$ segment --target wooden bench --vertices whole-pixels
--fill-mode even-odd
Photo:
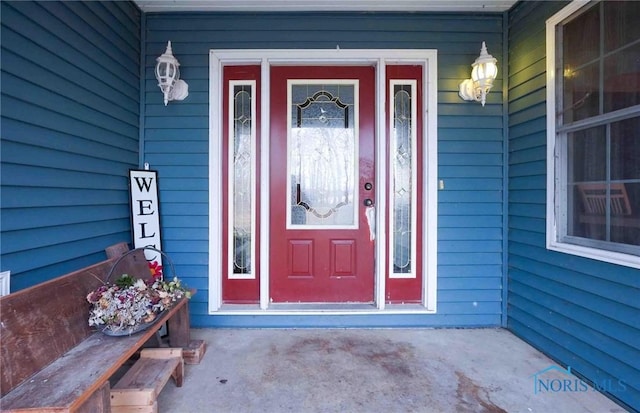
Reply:
[[[184,362],[198,364],[206,349],[204,341],[190,339],[188,300],[184,298],[162,314],[151,328],[129,336],[111,337],[91,329],[88,325],[89,303],[85,300],[88,293],[104,283],[119,257],[115,257],[63,276],[0,298],[1,375],[0,388],[1,395],[0,404],[2,412],[111,412],[110,378],[147,343],[156,338],[158,329],[166,323],[168,331],[168,346],[182,349]],[[142,251],[136,251],[119,262],[118,272],[143,277],[150,272]]]

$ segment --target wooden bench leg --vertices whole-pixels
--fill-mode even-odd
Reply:
[[[107,413],[110,411],[109,407],[110,403],[109,399],[110,391],[110,385],[108,381],[107,381],[97,390],[85,401],[76,409],[73,410],[73,412],[78,413],[96,413],[98,412],[103,413]]]
[[[111,413],[157,413],[158,408],[156,399],[162,389],[172,376],[177,386],[182,387],[184,375],[184,362],[181,348],[160,348],[156,349],[142,349],[140,358],[125,374],[111,390]]]
[[[184,360],[188,364],[199,364],[206,351],[206,343],[202,340],[191,340],[190,335],[190,319],[188,306],[186,305],[180,309],[169,319],[167,323],[169,343],[171,347],[182,347]]]

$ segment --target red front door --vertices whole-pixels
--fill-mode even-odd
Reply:
[[[270,194],[270,296],[273,303],[299,302],[304,303],[350,302],[369,303],[374,301],[374,251],[373,230],[375,190],[374,144],[375,76],[374,68],[369,66],[319,67],[282,67],[271,67]]]

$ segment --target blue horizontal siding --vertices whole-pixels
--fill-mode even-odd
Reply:
[[[640,308],[640,302],[635,294],[628,294],[629,291],[634,292],[640,287],[640,279],[635,276],[637,272],[634,268],[625,267],[612,271],[608,263],[592,260],[586,260],[580,257],[574,256],[565,257],[566,254],[550,251],[541,246],[524,242],[520,243],[512,242],[509,249],[517,253],[518,258],[525,257],[536,261],[539,265],[547,264],[555,270],[554,274],[548,274],[544,271],[545,276],[566,277],[568,284],[598,293],[604,296],[608,296],[621,302],[635,303],[636,308]],[[566,258],[561,261],[557,258]]]
[[[453,252],[438,252],[438,261],[440,265],[457,265],[490,264],[498,265],[502,262],[501,253],[499,252],[492,253],[482,252],[462,252],[457,251]]]
[[[470,141],[458,140],[456,141],[446,141],[439,143],[439,149],[440,153],[456,153],[460,154],[467,153],[479,154],[484,153],[502,154],[503,150],[502,142],[498,141],[493,142],[475,141]]]
[[[84,136],[91,136],[95,139],[100,139],[104,142],[112,142],[116,144],[119,141],[124,141],[123,145],[132,146],[131,138],[136,129],[129,127],[123,128],[120,132],[125,132],[131,135],[122,135],[110,129],[108,123],[100,120],[100,124],[95,124],[91,123],[90,119],[81,118],[77,118],[75,113],[69,112],[63,113],[59,111],[63,107],[43,107],[37,104],[33,104],[26,100],[18,99],[12,96],[3,94],[3,108],[2,115],[6,118],[19,121],[23,123],[35,123],[37,126],[80,138]],[[26,99],[31,99],[27,95]]]
[[[472,216],[460,215],[456,216],[452,215],[444,215],[440,214],[438,218],[438,228],[457,228],[463,231],[469,228],[501,228],[502,216]]]
[[[208,142],[206,142],[196,140],[190,141],[183,139],[179,141],[168,141],[148,142],[145,146],[147,154],[161,153],[167,153],[182,154],[180,153],[199,154],[206,153],[208,150]]]
[[[48,280],[57,276],[63,275],[64,273],[56,273],[51,270],[41,274],[44,278],[35,275],[35,271],[46,267],[57,268],[51,265],[51,257],[54,256],[61,263],[68,261],[85,261],[79,259],[89,255],[101,257],[93,262],[93,264],[106,258],[104,255],[104,246],[112,245],[122,240],[121,233],[103,235],[93,234],[90,237],[85,235],[81,238],[76,237],[73,241],[65,242],[60,242],[56,244],[37,248],[29,247],[30,254],[25,254],[22,252],[3,254],[3,261],[5,260],[12,263],[12,283],[25,287]],[[17,274],[29,274],[29,277],[19,276],[13,279],[13,273],[14,269]],[[76,269],[84,267],[89,264],[79,266]]]
[[[486,229],[488,228],[469,228],[463,232],[453,228],[439,228],[438,233],[438,237],[440,241],[453,240],[470,240],[483,241],[500,240],[504,237],[500,228]]]
[[[519,203],[513,205],[509,208],[509,212],[511,216],[516,217],[523,217],[532,218],[545,219],[546,209],[544,205],[534,204]]]
[[[194,203],[186,201],[182,203],[168,201],[162,205],[162,213],[164,217],[173,216],[208,216],[208,203]],[[189,188],[185,188],[185,190],[189,190]]]
[[[449,120],[449,116],[454,116],[464,114],[466,119],[482,118],[486,128],[489,127],[501,128],[502,124],[501,109],[500,105],[479,106],[474,105],[469,108],[461,108],[458,103],[460,98],[459,97],[451,102],[453,103],[439,101],[438,111],[439,117],[445,121]],[[496,99],[495,103],[501,103],[501,92],[496,79],[496,88],[491,90],[493,92]],[[455,92],[448,95],[455,96],[458,92],[458,86],[452,91]],[[457,83],[457,79],[453,81]]]
[[[20,50],[32,57],[38,62],[47,63],[40,66],[61,69],[60,73],[69,74],[61,70],[72,67],[79,73],[83,73],[95,83],[111,86],[112,90],[122,97],[126,97],[134,103],[138,98],[138,82],[134,72],[137,67],[137,57],[129,62],[131,70],[124,70],[120,62],[112,61],[93,45],[81,39],[85,36],[77,32],[74,27],[87,27],[80,16],[68,16],[68,21],[62,21],[50,30],[42,26],[42,22],[50,21],[54,18],[50,13],[51,9],[60,10],[67,9],[63,2],[29,2],[10,2],[3,10],[3,45],[5,40],[9,40],[11,45],[20,40],[15,37],[20,37],[22,40],[19,48],[13,49],[20,54]],[[116,33],[108,29],[110,33],[103,33],[111,42],[116,37]],[[71,44],[74,40],[78,40],[84,45]],[[50,9],[45,11],[44,6]]]
[[[85,206],[122,204],[128,202],[128,192],[124,190],[113,190],[101,188],[97,188],[93,189],[89,188],[67,188],[12,186],[5,186],[2,195],[5,198],[3,204],[4,208],[14,208],[25,207],[29,208],[40,207],[71,206]]]
[[[27,80],[31,83],[30,87],[46,89],[57,94],[63,94],[66,101],[75,102],[82,105],[89,105],[95,110],[115,120],[136,126],[138,119],[134,110],[136,106],[123,107],[119,105],[115,105],[108,98],[110,91],[107,84],[102,88],[106,95],[99,94],[95,91],[88,90],[74,78],[61,78],[47,69],[44,62],[34,62],[25,58],[25,56],[9,50],[3,50],[2,56],[7,74],[19,78]]]
[[[3,172],[2,181],[3,185],[68,188],[92,188],[115,189],[122,189],[124,184],[127,182],[124,174],[128,170],[125,164],[122,168],[123,176],[118,176],[94,173],[91,171],[79,171],[67,170],[31,165],[12,164],[6,159],[3,164]]]
[[[502,280],[500,275],[493,277],[482,277],[479,272],[475,272],[468,277],[460,277],[452,278],[442,277],[439,281],[438,286],[439,290],[456,290],[463,289],[486,290],[495,290],[500,291]]]
[[[454,202],[461,203],[459,202],[476,203],[482,203],[501,202],[503,192],[495,190],[496,191],[479,190],[471,192],[469,191],[458,191],[450,190],[448,191],[443,191],[439,193],[439,202],[448,203]]]
[[[485,174],[482,174],[483,178],[477,178],[471,177],[465,174],[460,177],[451,177],[451,175],[463,168],[460,167],[456,168],[447,168],[440,171],[440,176],[447,176],[448,178],[444,181],[446,190],[478,190],[476,189],[484,190],[502,190],[502,179],[493,177],[485,177]],[[496,167],[490,167],[487,169],[483,169],[483,171],[494,171]],[[502,172],[498,175],[502,177]],[[444,173],[446,170],[447,174]]]
[[[165,227],[165,228],[162,234],[165,243],[172,241],[191,240],[188,242],[197,241],[207,241],[209,236],[208,232],[208,228],[188,228],[180,227],[176,228],[172,227]]]
[[[540,230],[540,226],[544,226],[545,222],[545,218],[533,218],[518,216],[510,215],[509,219],[510,221],[509,229],[516,229],[528,231],[540,234],[544,234],[544,230]],[[523,208],[528,208],[527,204],[521,204],[519,205],[523,205]]]
[[[439,127],[446,128],[453,128],[461,126],[466,127],[472,126],[478,129],[494,129],[497,134],[502,131],[502,117],[497,116],[493,117],[473,116],[465,116],[461,118],[458,116],[450,116],[439,116],[438,121]],[[495,102],[487,102],[490,103],[501,103],[499,99]]]
[[[546,133],[546,119],[542,118],[534,120],[522,124],[516,125],[509,125],[509,134],[510,138],[514,138],[522,136],[530,135],[536,133]]]
[[[428,14],[428,27],[425,27],[425,15],[418,13],[332,13],[313,12],[305,14],[306,18],[301,20],[299,13],[186,13],[179,15],[189,20],[189,29],[203,33],[220,31],[225,32],[228,37],[233,36],[235,30],[241,29],[269,33],[273,31],[288,31],[292,33],[299,31],[329,31],[344,27],[353,31],[357,30],[388,31],[399,30],[408,32],[413,31],[421,33],[430,30],[437,33],[443,33],[476,32],[480,34],[500,33],[502,29],[501,20],[496,20],[495,15],[489,14],[462,15],[454,14]],[[185,30],[184,20],[172,18],[175,14],[167,13],[154,16],[158,24],[156,29],[170,32]],[[357,21],[365,21],[359,24],[353,24]],[[473,26],[473,31],[469,30],[469,26]],[[216,25],[212,26],[211,22],[215,21]]]
[[[99,221],[104,225],[108,225],[108,221],[115,219],[128,219],[129,215],[128,206],[124,210],[121,205],[115,204],[113,205],[80,205],[56,207],[24,208],[9,208],[3,209],[1,219],[3,231],[18,231],[29,229],[48,227],[57,227],[57,231],[66,231],[68,225]],[[26,242],[31,241],[27,237]],[[3,252],[5,247],[3,244]]]
[[[466,153],[440,153],[439,158],[439,163],[440,167],[453,165],[460,166],[498,166],[502,164],[502,159],[500,154],[492,153],[489,154],[485,153],[476,153],[468,152]]]
[[[571,275],[572,271],[559,271],[559,275],[552,277],[540,276],[534,273],[514,269],[512,273],[512,279],[529,286],[532,290],[537,289],[538,293],[543,292],[540,296],[539,301],[549,301],[548,307],[558,311],[554,306],[567,308],[570,303],[575,310],[565,312],[569,315],[576,311],[574,317],[586,320],[593,317],[592,313],[600,312],[610,314],[607,318],[610,321],[617,321],[621,324],[626,324],[629,328],[637,327],[637,321],[633,319],[639,308],[637,302],[621,302],[617,300],[615,294],[604,295],[599,293],[599,290],[606,288],[606,282],[602,282],[590,289],[584,289],[576,286],[577,282],[567,284],[566,280]],[[522,258],[514,261],[518,265],[534,265],[535,261]],[[558,306],[553,300],[562,300],[562,304]],[[587,311],[579,311],[578,306]],[[552,301],[549,296],[554,296]],[[640,333],[636,330],[635,335]],[[613,331],[612,335],[618,334]]]
[[[501,301],[500,292],[494,289],[484,290],[468,289],[470,290],[462,290],[458,289],[454,290],[448,290],[444,289],[437,292],[443,302],[488,302],[493,303]]]
[[[57,259],[55,260],[49,260],[49,265],[36,268],[26,271],[23,275],[29,274],[26,276],[13,277],[13,270],[11,278],[11,291],[17,291],[31,286],[35,284],[49,280],[54,277],[62,275],[96,263],[105,259],[105,255],[104,251],[97,252],[86,254],[81,250],[77,257],[65,261]],[[118,237],[102,238],[98,241],[107,245],[112,245],[122,240],[119,236]],[[46,251],[52,253],[57,253],[61,251]]]
[[[633,269],[552,251],[546,249],[546,55],[545,20],[562,7],[566,2],[520,2],[509,14],[509,169],[508,320],[507,325],[510,330],[563,365],[570,365],[572,370],[590,382],[601,383],[607,380],[621,381],[626,384],[624,389],[612,389],[607,395],[632,408],[640,410],[640,271]]]
[[[543,319],[533,316],[537,313],[535,303],[514,299],[519,303],[518,310],[513,312],[519,316],[520,321],[526,325],[528,330],[527,335],[532,335],[530,331],[546,333],[540,335],[556,343],[556,347],[551,353],[551,357],[560,360],[570,357],[567,365],[571,366],[572,371],[585,376],[591,381],[599,383],[605,380],[612,380],[616,383],[619,379],[626,384],[624,391],[613,392],[612,396],[623,400],[633,393],[637,393],[639,388],[636,375],[638,364],[629,365],[620,361],[620,359],[630,360],[638,351],[634,349],[625,349],[620,353],[616,354],[616,349],[609,337],[602,339],[595,336],[582,337],[578,334],[568,334],[565,329],[580,331],[582,327],[573,322],[565,323],[558,323],[559,327],[555,325],[556,319],[553,314]],[[591,343],[598,343],[605,351],[591,345]],[[558,342],[564,343],[561,347],[557,346]]]
[[[535,90],[534,91],[525,95],[518,96],[518,99],[513,100],[510,106],[511,115],[509,119],[512,124],[516,124],[528,120],[537,118],[534,116],[530,116],[527,118],[522,117],[521,113],[533,113],[533,110],[527,110],[533,106],[535,110],[535,115],[539,115],[540,110],[546,110],[546,106],[540,103],[540,99],[544,100],[546,94],[545,90],[533,85],[527,85]]]
[[[439,265],[438,272],[440,279],[452,278],[456,277],[463,278],[469,278],[476,277],[480,278],[491,277],[499,277],[501,274],[501,266],[498,264],[474,264],[472,265]]]
[[[184,130],[172,127],[164,128],[153,128],[149,127],[145,129],[145,135],[148,140],[158,141],[161,140],[169,140],[184,139],[189,141],[196,140],[208,140],[208,129],[194,129]]]
[[[1,2],[2,133],[1,268],[13,270],[12,288],[16,290],[104,259],[103,247],[129,239],[127,169],[138,165],[139,74],[142,69],[145,160],[160,172],[163,238],[179,276],[198,291],[190,303],[194,327],[383,327],[486,326],[501,324],[503,214],[509,213],[509,292],[508,327],[524,339],[593,382],[618,378],[630,386],[612,397],[640,410],[638,298],[640,291],[638,271],[545,250],[546,150],[544,21],[565,3],[561,2],[521,2],[509,12],[509,73],[501,73],[485,107],[458,99],[458,83],[469,76],[469,63],[477,57],[480,40],[486,40],[490,52],[502,63],[503,15],[489,14],[369,13],[162,13],[145,15],[145,42],[140,63],[140,13],[131,2]],[[446,185],[439,193],[438,315],[326,316],[208,316],[208,278],[208,49],[239,48],[336,48],[438,48],[439,176]],[[153,74],[155,59],[163,50],[170,39],[191,89],[187,100],[164,107]],[[502,209],[504,179],[502,77],[508,77],[509,149],[509,211]]]
[[[502,142],[502,137],[494,132],[496,130],[486,129],[478,129],[474,127],[463,127],[461,126],[455,129],[439,128],[438,131],[438,136],[439,146],[446,145],[448,141],[477,141],[488,144],[491,142]]]
[[[70,135],[44,126],[27,123],[27,118],[23,121],[11,119],[4,117],[2,126],[3,136],[3,141],[14,141],[35,146],[44,147],[83,155],[92,156],[107,151],[115,155],[124,162],[132,161],[136,157],[134,153],[138,144],[128,137],[108,135],[102,136],[94,133],[75,137],[83,139],[63,139]]]
[[[465,327],[496,326],[499,322],[499,316],[492,314],[482,314],[474,315],[464,314],[446,315],[442,314],[430,315],[347,315],[340,316],[334,315],[324,315],[320,317],[313,315],[268,315],[252,316],[230,315],[205,315],[207,308],[205,303],[190,302],[192,327],[240,328],[385,328],[391,326],[398,328],[443,327],[450,327],[454,326]]]
[[[509,177],[531,176],[540,175],[540,173],[546,170],[546,162],[541,160],[538,160],[530,162],[524,162],[519,164],[513,165],[513,167],[509,168]]]
[[[71,242],[86,236],[86,234],[92,234],[92,237],[96,237],[120,234],[129,230],[131,225],[126,217],[121,219],[113,219],[109,221],[83,222],[76,224],[70,224],[65,226],[65,231],[61,232],[55,227],[38,226],[33,228],[21,229],[18,231],[4,231],[2,238],[6,246],[3,251],[3,254],[7,254],[19,252],[25,250],[34,250],[38,248]]]
[[[479,253],[492,252],[502,252],[502,241],[497,241],[483,240],[483,243],[478,243],[477,240],[465,241],[444,241],[440,240],[438,243],[438,251],[443,253],[450,252],[458,253],[459,252],[475,252]]]
[[[30,145],[8,140],[5,140],[3,144],[3,154],[7,159],[11,159],[11,163],[19,165],[29,165],[34,163],[43,168],[47,168],[59,170],[63,169],[82,172],[90,171],[97,174],[112,175],[122,172],[122,161],[118,160],[104,159],[100,158],[98,153],[89,156],[81,155],[55,149]]]
[[[140,12],[133,3],[99,2],[26,1],[22,2],[1,2],[1,92],[2,196],[0,200],[1,270],[10,270],[12,292],[105,259],[104,247],[130,240],[130,229],[127,174],[129,169],[138,166],[139,124]]]
[[[510,150],[515,152],[516,151],[524,150],[529,149],[536,148],[540,147],[540,138],[542,134],[538,133],[536,134],[528,135],[517,137],[513,137],[510,142]]]
[[[442,165],[438,167],[439,175],[445,183],[445,189],[450,187],[447,183],[451,181],[451,178],[467,178],[463,180],[469,185],[476,184],[478,189],[485,189],[493,188],[497,182],[502,182],[502,179],[498,180],[494,180],[490,178],[502,178],[504,174],[502,166],[494,165],[491,166],[479,165],[477,161],[475,166],[457,165],[453,166],[448,166]],[[493,163],[495,163],[495,156]],[[454,156],[449,158],[455,158]]]
[[[27,105],[37,105],[42,112],[46,111],[58,116],[66,116],[68,121],[89,123],[88,120],[96,127],[121,135],[133,135],[137,130],[137,124],[128,124],[112,117],[107,116],[100,111],[76,102],[72,97],[64,97],[54,92],[26,83],[20,82],[20,79],[9,74],[5,74],[2,79],[7,83],[3,89],[4,94],[13,98],[7,103],[11,105],[13,110],[8,112],[8,116],[15,114],[16,118],[20,114],[28,111]]]
[[[183,255],[181,253],[192,254],[198,254],[198,256],[208,253],[207,244],[197,243],[193,243],[190,239],[189,241],[183,240],[173,240],[171,239],[166,242],[165,246],[175,252],[175,254],[181,254],[178,258],[182,258],[189,257],[189,255]],[[183,260],[183,264],[187,264],[189,262],[187,260]],[[172,256],[172,259],[177,257]],[[201,263],[201,260],[196,263]]]
[[[375,48],[438,49],[439,177],[445,182],[445,190],[439,191],[439,249],[438,286],[443,293],[438,296],[439,315],[417,318],[419,325],[500,325],[502,288],[504,166],[502,82],[497,81],[485,107],[462,101],[458,95],[459,83],[470,76],[470,64],[478,55],[482,40],[487,41],[490,51],[498,60],[502,59],[502,14],[355,13],[154,13],[145,15],[144,86],[145,101],[144,158],[160,175],[164,249],[183,266],[187,266],[197,284],[207,288],[208,273],[218,270],[208,268],[206,236],[199,229],[208,227],[208,109],[209,49],[310,48]],[[165,50],[167,40],[171,40],[174,53],[181,63],[181,76],[189,85],[189,96],[183,101],[164,106],[153,73],[156,57]],[[296,318],[247,318],[208,316],[205,291],[199,291],[197,305],[191,303],[193,325],[216,325],[221,319],[225,325],[245,326],[294,325],[314,325],[304,317],[296,324]],[[333,318],[327,325],[346,322],[372,324],[355,318]]]
[[[139,72],[138,68],[139,54],[139,43],[136,25],[132,25],[130,21],[116,19],[117,7],[112,6],[108,9],[98,3],[88,2],[64,2],[65,8],[45,3],[40,5],[46,9],[61,22],[74,21],[79,22],[72,27],[73,32],[51,28],[55,33],[68,35],[61,38],[78,50],[85,50],[98,49],[91,53],[85,53],[95,60],[101,59],[108,64],[109,70],[118,73],[131,85],[137,87],[139,82]],[[52,22],[52,19],[43,19],[37,22],[46,28],[45,24]],[[109,38],[105,37],[103,33],[110,33]],[[74,35],[79,33],[81,37]]]

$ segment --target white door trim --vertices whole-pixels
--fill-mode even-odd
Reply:
[[[384,136],[386,119],[385,112],[386,87],[385,68],[387,64],[421,65],[423,69],[423,115],[424,164],[424,226],[421,233],[423,237],[423,305],[413,309],[385,309],[385,262],[375,262],[375,295],[376,307],[364,312],[378,313],[382,310],[396,312],[435,312],[437,287],[437,68],[437,50],[424,50],[342,49],[334,50],[292,50],[288,49],[240,50],[210,50],[209,83],[209,306],[209,314],[231,314],[227,311],[222,311],[222,285],[221,256],[223,235],[219,229],[222,222],[222,176],[216,169],[222,160],[222,113],[223,67],[227,65],[253,64],[261,66],[261,173],[261,187],[268,187],[270,166],[269,161],[270,100],[269,93],[270,67],[274,65],[358,65],[369,64],[376,67],[376,123],[375,127],[376,143],[376,184],[378,188],[386,188],[386,140],[379,137]],[[264,195],[259,206],[261,242],[260,261],[264,263],[269,262],[269,197]],[[262,265],[260,277],[260,309],[241,311],[242,314],[274,314],[269,309],[269,265]],[[377,191],[375,202],[376,208],[376,228],[385,228],[386,197],[383,191]],[[377,230],[375,257],[385,257],[386,233]],[[299,311],[306,314],[310,311]]]

